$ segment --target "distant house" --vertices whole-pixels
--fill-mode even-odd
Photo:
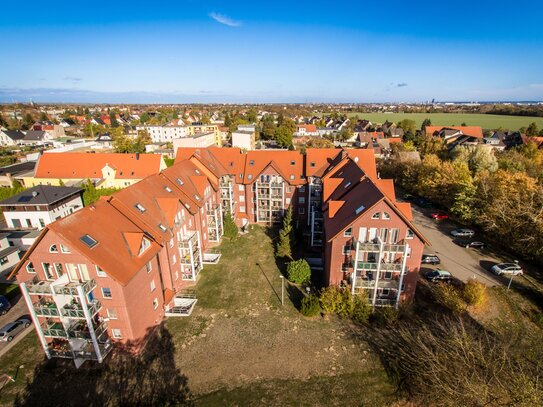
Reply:
[[[449,149],[451,149],[459,145],[474,145],[482,143],[484,137],[482,129],[480,126],[449,126],[445,127],[439,126],[425,126],[425,134],[442,138]]]
[[[35,167],[36,165],[36,161],[29,161],[25,162],[19,163],[0,168],[0,187],[5,187],[10,188],[14,187],[14,181],[19,182],[22,186],[24,183],[24,178],[33,176]]]
[[[359,120],[355,126],[354,128],[354,132],[356,133],[368,131],[368,130],[372,125],[372,123],[370,121],[366,120]]]
[[[522,140],[524,145],[526,145],[530,143],[534,143],[537,145],[538,149],[543,149],[543,137],[539,137],[522,135]]]
[[[20,251],[18,247],[11,246],[8,240],[8,233],[0,233],[0,274],[5,275],[11,271],[18,263],[20,260]]]
[[[71,118],[65,118],[60,120],[59,125],[65,128],[76,126],[78,124],[76,121]]]
[[[104,126],[107,124],[102,120],[102,118],[95,117],[91,119],[91,124],[99,125]]]
[[[232,132],[232,147],[235,147],[243,149],[247,151],[255,149],[256,137],[255,127],[253,125],[252,130],[247,127],[238,126],[238,130]]]
[[[24,145],[43,145],[47,143],[52,141],[52,138],[49,133],[41,130],[30,130],[26,132],[24,137],[19,142],[19,144]]]
[[[2,210],[4,218],[8,228],[19,229],[24,229],[31,228],[41,230],[47,225],[78,210],[83,209],[83,190],[79,188],[60,186],[54,186],[40,185],[24,191],[0,202],[0,209]]]
[[[92,181],[98,188],[123,188],[133,184],[150,175],[159,173],[165,166],[161,156],[153,154],[89,153],[55,153],[45,152],[39,159],[36,167],[34,176],[24,178],[24,186],[29,187],[40,185],[58,185],[62,183],[69,186],[80,185],[88,179]]]
[[[300,125],[297,125],[297,129],[294,135],[298,137],[309,136],[318,136],[319,134],[317,127],[313,124],[304,124]]]
[[[50,139],[55,139],[60,138],[65,136],[65,130],[63,126],[54,123],[49,121],[45,121],[43,122],[37,122],[33,125],[31,130],[40,131],[45,131],[49,135]]]
[[[13,130],[1,129],[0,132],[0,144],[3,146],[15,146],[20,144],[22,139],[25,137],[25,133],[19,130]]]
[[[96,138],[95,142],[96,141],[98,147],[104,149],[108,149],[113,147],[113,139],[110,134],[111,133],[103,133],[105,134],[101,134]]]

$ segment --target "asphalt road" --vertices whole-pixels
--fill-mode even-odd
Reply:
[[[0,316],[0,328],[11,322],[13,322],[23,316],[27,316],[30,320],[29,314],[24,298],[20,295],[11,301],[12,307],[5,315]],[[25,336],[34,329],[32,324],[31,326],[27,328],[21,332],[10,342],[0,341],[0,357],[6,353],[18,342]]]
[[[504,261],[485,250],[467,249],[454,243],[450,231],[460,227],[449,220],[436,221],[429,216],[433,210],[429,209],[424,209],[412,204],[414,220],[415,224],[431,244],[431,246],[425,248],[424,253],[429,254],[437,254],[441,261],[441,265],[433,266],[425,264],[421,266],[421,270],[427,269],[438,268],[448,271],[456,278],[464,282],[471,278],[475,278],[488,286],[493,286],[502,285],[504,280],[498,278],[489,271],[490,267],[494,264]],[[473,240],[477,240],[477,235],[475,235]]]

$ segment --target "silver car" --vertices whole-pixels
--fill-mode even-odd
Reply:
[[[457,229],[452,231],[451,230],[451,235],[455,237],[468,237],[470,238],[474,236],[475,234],[475,232],[473,230],[469,229]]]
[[[507,274],[518,275],[523,275],[523,270],[518,264],[514,263],[502,263],[500,264],[494,265],[491,269],[492,272],[497,275]]]
[[[9,342],[13,340],[15,336],[16,336],[22,331],[26,328],[31,325],[31,320],[24,318],[19,319],[19,320],[9,323],[3,327],[0,331],[0,341],[5,341]]]

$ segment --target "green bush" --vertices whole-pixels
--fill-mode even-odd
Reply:
[[[287,267],[288,279],[292,282],[297,284],[301,284],[308,283],[311,277],[311,270],[309,265],[306,260],[302,259],[290,262]]]
[[[321,311],[319,299],[315,294],[311,294],[305,297],[304,297],[301,303],[301,307],[300,311],[303,315],[308,317],[312,317],[318,314]]]
[[[462,289],[462,294],[463,298],[467,304],[473,306],[477,306],[481,305],[486,302],[487,298],[487,290],[484,284],[473,279],[469,279],[464,285]]]
[[[439,283],[432,286],[432,291],[436,302],[452,311],[452,312],[456,314],[460,314],[466,311],[466,304],[463,297],[461,292],[456,288],[452,285],[443,283]]]
[[[224,236],[233,239],[237,237],[238,235],[238,228],[234,221],[234,220],[229,212],[228,212],[224,214],[223,220]]]
[[[339,317],[347,319],[352,317],[354,309],[354,305],[353,296],[348,288],[341,288],[341,301],[338,305],[340,306],[336,309],[336,313]]]
[[[392,324],[398,320],[399,315],[399,311],[394,307],[385,306],[387,307],[378,307],[373,315],[373,321],[380,325],[386,326]]]
[[[340,288],[337,286],[330,286],[321,291],[320,301],[321,307],[324,312],[328,314],[334,314],[339,307],[343,299]]]
[[[353,302],[353,306],[352,317],[353,321],[360,323],[366,323],[369,319],[372,312],[372,308],[368,301],[367,296],[363,294],[359,294],[354,296]]]

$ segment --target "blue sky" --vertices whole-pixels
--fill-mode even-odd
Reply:
[[[283,1],[117,1],[107,4],[67,1],[30,1],[23,3],[10,2],[3,4],[0,25],[2,61],[0,65],[0,102],[27,100],[59,102],[340,102],[382,102],[440,100],[543,100],[543,25],[539,22],[543,7],[537,0],[480,2],[460,0],[453,2],[425,1]]]

